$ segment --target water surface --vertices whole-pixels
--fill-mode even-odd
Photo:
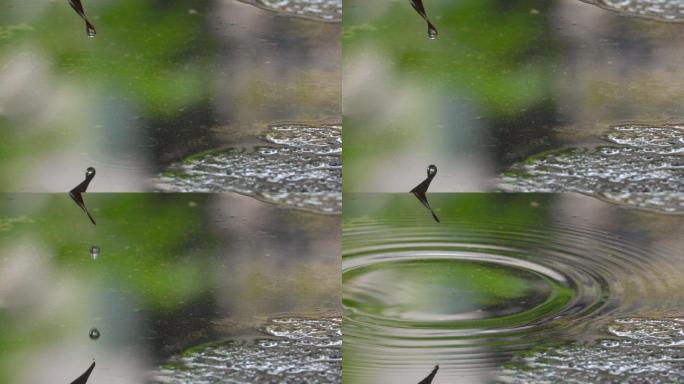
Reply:
[[[100,177],[91,187],[95,192],[150,191],[155,189],[154,177],[174,163],[204,151],[258,144],[270,125],[285,121],[306,124],[340,121],[340,25],[287,16],[234,0],[165,1],[135,0],[84,3],[88,17],[98,28],[98,35],[91,39],[84,33],[83,22],[66,1],[20,0],[0,0],[0,107],[0,130],[4,133],[0,148],[0,192],[59,192],[71,189],[85,167],[94,165]]]
[[[580,148],[568,148],[539,154],[515,165],[500,178],[499,184],[503,190],[518,192],[577,192],[595,196],[614,203],[641,208],[650,209],[671,213],[684,213],[684,127],[680,124],[637,124],[631,123],[613,126],[604,137],[606,141],[614,144]]]
[[[340,22],[342,17],[342,0],[239,0],[247,3],[252,4],[275,12],[323,21],[334,22]]]
[[[95,383],[149,383],[158,367],[194,347],[216,342],[239,345],[246,340],[256,340],[269,333],[274,342],[302,345],[302,349],[320,333],[311,324],[328,324],[330,331],[339,313],[340,274],[339,269],[339,217],[289,209],[233,194],[118,194],[86,193],[83,197],[99,223],[95,227],[66,194],[0,194],[0,326],[4,331],[0,336],[0,383],[68,383],[82,373],[94,358],[97,363],[90,380]],[[245,370],[248,355],[265,366],[277,368],[289,360],[266,345],[252,345],[243,351]],[[280,376],[292,381],[311,375],[305,371],[285,370]],[[330,361],[328,377],[340,377],[339,362]],[[90,337],[91,329],[96,329],[100,337]],[[98,246],[97,257],[93,257],[91,247]],[[282,319],[292,319],[280,329]],[[233,354],[242,351],[233,346]]]
[[[431,189],[442,192],[498,190],[495,178],[513,165],[543,151],[597,145],[610,127],[629,121],[652,125],[672,119],[681,122],[684,112],[684,59],[681,54],[684,37],[684,24],[631,16],[577,0],[525,0],[510,2],[494,0],[436,0],[425,2],[430,18],[439,29],[439,37],[431,41],[425,34],[425,23],[412,8],[409,1],[381,1],[347,0],[343,24],[344,66],[344,189],[349,192],[402,192],[410,190],[423,175],[426,164],[434,164],[441,170]],[[597,1],[627,7],[638,4],[644,9],[675,8],[681,1]],[[639,169],[645,179],[658,177],[658,172],[652,168]],[[589,152],[587,162],[594,160]]]
[[[159,188],[164,191],[187,192],[219,192],[232,191],[249,195],[271,202],[329,213],[337,213],[341,211],[342,166],[340,157],[342,152],[341,125],[326,125],[310,126],[299,124],[281,124],[269,127],[267,133],[261,137],[265,144],[249,148],[230,148],[194,155],[180,163],[175,164],[162,174],[158,182]]]
[[[684,1],[680,0],[581,0],[588,3],[629,16],[644,17],[651,18],[655,20],[671,22],[678,22],[684,20]]]
[[[576,342],[588,343],[587,354],[603,338],[609,338],[605,326],[621,319],[633,317],[668,318],[682,315],[684,304],[679,294],[684,269],[680,235],[684,222],[681,217],[624,209],[583,196],[567,194],[430,194],[431,204],[441,219],[441,223],[434,222],[424,207],[408,194],[346,194],[343,218],[343,290],[344,378],[349,383],[395,382],[417,383],[436,365],[441,366],[434,383],[485,382],[497,379],[503,368],[515,359],[541,349],[562,347]],[[633,351],[642,357],[644,373],[653,370],[652,350]],[[672,333],[668,340],[673,343],[684,342],[681,335]]]
[[[675,383],[684,381],[684,362],[682,354],[684,318],[655,319],[643,318],[625,318],[617,320],[606,327],[606,336],[610,337],[591,345],[573,345],[536,353],[516,364],[511,364],[505,375],[505,382],[512,383],[549,382],[578,383],[596,382],[607,383]]]
[[[339,318],[308,319],[304,318],[276,318],[271,320],[260,329],[263,333],[253,339],[214,344],[202,347],[197,347],[182,355],[174,357],[160,369],[153,381],[160,383],[258,383],[341,383],[341,350],[342,338]]]

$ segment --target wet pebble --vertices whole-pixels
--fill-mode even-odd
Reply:
[[[535,156],[515,165],[498,180],[500,187],[506,191],[517,192],[576,192],[595,196],[614,203],[648,209],[675,213],[684,211],[684,125],[662,125],[627,124],[612,127],[604,138],[613,144],[591,148],[574,148],[555,151]]]
[[[342,0],[239,0],[241,1],[250,4],[272,11],[289,15],[317,20],[333,22],[340,22],[342,15]]]
[[[588,3],[596,5],[602,8],[618,12],[625,15],[632,16],[645,17],[663,21],[684,21],[684,0],[580,0]]]
[[[533,382],[556,383],[669,383],[684,382],[684,353],[682,349],[684,342],[684,318],[651,319],[647,318],[626,318],[614,321],[607,329],[606,333],[610,337],[588,345],[576,345],[540,352],[509,368],[504,377],[506,383],[529,383]]]
[[[277,318],[270,321],[260,329],[265,335],[264,339],[251,341],[231,341],[217,345],[212,345],[194,352],[174,357],[154,374],[154,383],[193,383],[204,384],[224,382],[237,383],[341,383],[341,319],[337,318],[310,319],[304,318]]]
[[[273,125],[261,137],[265,144],[254,149],[230,148],[207,153],[173,165],[159,178],[158,185],[161,190],[176,192],[236,192],[252,196],[271,202],[328,213],[336,213],[341,211],[341,148],[341,126],[337,125],[312,126],[297,124]]]

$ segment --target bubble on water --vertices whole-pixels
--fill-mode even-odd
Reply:
[[[92,258],[93,259],[97,259],[100,253],[100,247],[94,245],[90,247],[90,254]]]
[[[239,0],[245,3],[251,4],[268,10],[289,15],[323,21],[336,22],[340,22],[342,17],[342,0]]]
[[[684,0],[580,0],[606,9],[614,11],[631,16],[645,17],[663,21],[684,21]]]
[[[257,197],[267,201],[324,212],[336,213],[341,211],[341,126],[337,125],[314,126],[298,124],[284,124],[270,127],[261,138],[265,144],[254,149],[232,148],[215,151],[192,157],[188,160],[173,165],[158,179],[158,186],[161,190],[176,192],[235,192]]]
[[[651,319],[647,318],[628,318],[617,320],[607,327],[606,334],[611,337],[593,343],[556,348],[535,354],[516,364],[511,365],[502,379],[509,383],[553,382],[574,383],[604,382],[609,383],[667,383],[684,382],[684,363],[682,347],[684,343],[684,319],[680,318]]]
[[[502,189],[512,192],[576,192],[598,197],[614,203],[667,212],[684,212],[684,125],[664,125],[625,124],[613,127],[604,138],[614,145],[591,148],[575,148],[553,151],[534,156],[527,160],[515,165],[499,179],[499,184]]]
[[[213,344],[204,348],[194,348],[192,353],[187,353],[174,357],[154,374],[155,382],[174,383],[216,383],[220,382],[251,383],[255,382],[274,383],[341,383],[341,318],[326,318],[316,319],[287,317],[269,320],[260,330],[266,337],[251,341],[230,341],[220,344]]]
[[[100,331],[96,328],[92,328],[89,333],[89,335],[90,339],[95,340],[99,339],[100,335]]]

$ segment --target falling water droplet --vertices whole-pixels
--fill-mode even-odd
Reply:
[[[100,253],[100,247],[93,245],[90,249],[90,254],[93,260],[97,259]]]
[[[96,328],[92,328],[89,333],[89,337],[93,340],[97,340],[100,336],[100,331]]]
[[[96,172],[95,168],[93,167],[88,167],[86,171],[86,177],[88,177],[93,176]]]

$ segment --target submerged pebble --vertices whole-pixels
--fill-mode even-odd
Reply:
[[[211,346],[186,354],[174,357],[154,374],[154,383],[217,383],[221,382],[242,383],[341,383],[341,318],[308,319],[304,318],[278,318],[270,321],[260,329],[266,336],[262,339],[253,341],[233,341]]]
[[[580,0],[588,3],[593,4],[605,9],[612,10],[627,15],[651,18],[666,21],[684,21],[684,0]]]
[[[240,0],[240,1],[260,7],[269,10],[294,16],[309,18],[317,20],[340,22],[342,15],[342,0]]]
[[[293,124],[284,124],[270,127],[262,139],[266,144],[253,149],[230,148],[193,156],[188,160],[171,166],[159,180],[159,189],[177,192],[220,192],[231,191],[257,197],[266,201],[330,213],[341,211],[341,127],[337,125],[312,126]]]
[[[599,197],[610,202],[642,208],[668,212],[684,212],[684,125],[661,125],[628,124],[613,127],[604,138],[614,144],[590,148],[576,148],[554,151],[535,156],[512,167],[499,181],[500,187],[506,191],[521,192],[576,192]]]
[[[684,318],[660,319],[628,318],[617,320],[607,328],[610,337],[589,345],[574,345],[538,353],[511,367],[504,377],[506,383],[591,383],[595,382],[608,383],[667,383],[684,382]]]

